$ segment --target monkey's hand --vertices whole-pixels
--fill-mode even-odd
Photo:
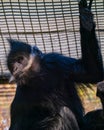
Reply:
[[[80,21],[82,25],[82,27],[89,31],[91,31],[95,25],[93,21],[93,15],[89,9],[87,8],[81,8],[80,10],[79,8],[80,17]]]

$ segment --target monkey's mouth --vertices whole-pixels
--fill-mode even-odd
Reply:
[[[13,70],[12,75],[9,82],[12,82],[21,80],[21,79],[23,76],[23,71],[22,73],[23,67],[23,65],[17,62],[15,62],[13,66]]]
[[[18,84],[22,84],[26,83],[26,74],[21,71],[20,71],[18,72],[17,72],[11,76],[9,82],[12,83],[16,82]]]
[[[24,78],[24,73],[21,71],[20,71],[16,73],[15,74],[14,76],[16,80],[20,80],[23,76]]]

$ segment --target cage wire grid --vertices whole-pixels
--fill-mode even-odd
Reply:
[[[50,52],[57,52],[75,58],[80,58],[81,56],[80,38],[79,29],[79,17],[78,4],[77,0],[0,0],[0,76],[0,80],[4,79],[9,76],[9,72],[6,65],[6,59],[10,48],[8,43],[6,39],[9,38],[20,40],[28,43],[29,44],[38,46],[40,50],[47,53]],[[101,49],[102,53],[103,56],[104,54],[104,0],[93,0],[92,11],[93,12],[96,25],[96,32]]]

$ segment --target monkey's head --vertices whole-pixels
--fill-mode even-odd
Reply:
[[[15,80],[17,84],[22,85],[22,84],[26,84],[30,78],[40,71],[40,59],[42,55],[42,53],[38,48],[34,46],[35,47],[31,47],[30,45],[23,42],[11,39],[8,40],[10,44],[10,53],[8,54],[7,63],[8,68],[10,71],[12,75],[11,80]]]

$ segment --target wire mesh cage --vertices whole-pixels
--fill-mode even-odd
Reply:
[[[15,85],[11,85],[7,84],[6,85],[2,85],[2,83],[7,82],[7,80],[9,76],[9,72],[6,65],[6,61],[9,50],[9,45],[6,38],[10,38],[20,40],[28,43],[29,44],[38,46],[40,50],[47,53],[50,52],[58,52],[71,57],[76,58],[80,58],[81,56],[80,38],[79,27],[79,20],[78,1],[76,0],[0,0],[0,116],[0,130],[8,129],[9,123],[9,106],[14,96],[15,89],[16,89]],[[102,53],[103,56],[104,52],[104,0],[93,0],[92,10],[96,24],[96,33],[98,38]],[[87,111],[91,110],[92,109],[101,108],[101,104],[100,106],[99,103],[98,99],[96,100],[95,91],[92,95],[90,90],[90,97],[93,103],[93,105],[89,105],[89,99],[86,99],[88,102],[85,103]],[[86,96],[84,95],[85,96],[80,95],[82,96],[82,98]]]
[[[9,38],[17,39],[28,43],[32,45],[36,45],[44,52],[58,52],[63,54],[69,56],[76,58],[80,58],[81,56],[80,42],[79,25],[79,20],[78,1],[76,0],[0,0],[0,77],[3,78],[9,75],[9,72],[6,65],[6,58],[9,51],[9,45],[6,39]],[[96,24],[96,31],[101,48],[102,54],[104,53],[104,4],[104,0],[94,0],[93,3],[92,9],[94,16]]]

